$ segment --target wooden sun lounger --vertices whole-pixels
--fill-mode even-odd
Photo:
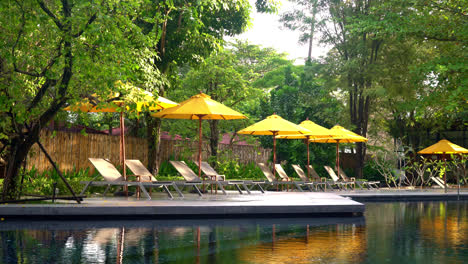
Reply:
[[[378,190],[380,182],[376,181],[356,181],[356,180],[353,176],[352,178],[348,177],[342,168],[340,166],[339,171],[339,175],[343,181],[348,182],[355,182],[358,186],[359,188],[364,189],[363,187],[365,187],[368,189],[372,189],[377,188]],[[335,165],[335,170],[338,171],[336,166]]]
[[[262,171],[264,175],[267,179],[268,181],[264,183],[270,185],[295,185],[297,189],[297,186],[291,181],[287,181],[282,178],[281,179],[283,180],[279,181],[277,180],[270,169],[263,163],[257,163],[257,164]]]
[[[83,195],[87,189],[91,186],[107,186],[107,187],[104,193],[105,195],[111,186],[135,186],[140,188],[144,195],[148,200],[151,200],[151,197],[144,186],[151,187],[161,187],[163,184],[146,183],[138,181],[126,181],[120,173],[115,167],[115,166],[108,161],[100,158],[89,158],[89,160],[94,166],[102,177],[106,180],[104,181],[95,181],[93,180],[100,176],[95,177],[92,181],[84,181],[80,183],[85,184],[83,189],[79,195]],[[169,197],[174,198],[167,188],[165,190]]]
[[[300,191],[303,192],[303,188],[302,190],[301,186],[305,186],[310,190],[308,191],[312,191],[311,186],[313,186],[313,184],[306,181],[295,181],[288,176],[282,167],[281,164],[275,164],[275,169],[279,176],[285,181],[292,182],[295,187]]]
[[[184,161],[170,161],[171,165],[184,177],[185,181],[177,181],[176,184],[184,186],[191,186],[195,189],[196,189],[200,196],[202,195],[198,187],[196,187],[202,185],[207,184],[213,184],[217,186],[223,193],[225,195],[227,194],[221,182],[221,181],[204,180],[199,177],[198,176],[198,175],[193,172]]]
[[[228,183],[230,183],[234,184],[240,193],[242,194],[242,192],[238,186],[238,184],[242,185],[243,186],[245,191],[249,194],[251,194],[251,191],[256,185],[263,194],[265,192],[264,191],[260,184],[264,184],[265,182],[264,181],[244,180],[229,180]],[[226,181],[225,179],[225,175],[218,174],[211,166],[209,163],[201,161],[201,169],[204,174],[210,177],[216,177],[216,180],[221,181]],[[199,167],[198,161],[194,161]],[[247,186],[251,186],[250,188]]]
[[[168,188],[170,186],[172,186],[176,192],[177,192],[180,197],[185,197],[177,186],[174,181],[158,181],[147,169],[141,162],[140,160],[125,160],[125,164],[130,170],[134,175],[131,176],[134,176],[139,177],[140,181],[145,185],[149,187],[155,186],[159,186],[161,187],[169,194],[170,192]]]
[[[340,190],[345,190],[349,187],[353,189],[354,189],[355,183],[356,182],[348,181],[340,181],[339,177],[336,174],[331,167],[327,166],[324,166],[325,169],[331,178],[332,179],[332,183],[336,185]]]
[[[300,178],[303,181],[308,183],[312,185],[313,188],[314,186],[316,191],[319,188],[325,191],[326,191],[327,185],[330,185],[325,181],[321,181],[320,177],[318,177],[318,175],[312,167],[311,173],[312,171],[316,174],[310,173],[312,174],[312,179],[314,179],[314,181],[310,181],[303,170],[302,169],[299,165],[292,165],[292,166],[296,172],[296,173]],[[328,187],[332,188],[331,186]]]

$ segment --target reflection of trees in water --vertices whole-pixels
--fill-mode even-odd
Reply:
[[[241,262],[256,263],[279,263],[283,262],[302,263],[318,262],[325,263],[357,263],[361,262],[378,263],[390,259],[394,262],[416,262],[428,257],[427,250],[433,248],[449,249],[460,256],[466,255],[466,247],[462,246],[468,243],[468,203],[391,203],[367,204],[366,226],[340,222],[324,226],[308,226],[308,222],[293,223],[286,221],[276,224],[273,220],[268,223],[243,224],[235,222],[225,225],[212,224],[208,225],[153,226],[149,228],[141,228],[125,227],[123,243],[123,262],[148,263],[237,263]],[[118,242],[120,227],[90,229],[73,231],[54,230],[49,231],[45,230],[0,231],[0,263],[116,263]],[[429,255],[437,262],[463,262],[459,259],[448,259],[446,255]],[[465,253],[456,251],[461,248]]]
[[[421,202],[417,203],[396,203],[386,204],[379,203],[366,205],[366,217],[368,237],[368,241],[376,241],[373,243],[369,244],[369,251],[375,251],[380,253],[374,255],[375,259],[370,259],[371,262],[380,260],[391,259],[395,262],[413,262],[417,261],[431,263],[454,263],[466,261],[461,256],[466,255],[466,247],[463,246],[468,244],[468,203],[464,202]],[[465,253],[458,254],[457,250],[461,248]],[[427,255],[427,249],[431,252],[430,256]],[[454,252],[449,254],[446,252]]]

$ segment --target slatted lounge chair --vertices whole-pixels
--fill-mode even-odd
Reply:
[[[295,184],[292,182],[283,180],[281,177],[282,180],[280,181],[277,180],[270,169],[263,163],[257,163],[257,164],[260,168],[267,179],[269,181],[265,182],[265,184],[274,185],[288,185]]]
[[[312,167],[311,173],[313,169],[313,171],[316,174],[317,178],[313,176],[312,179],[314,179],[314,181],[310,181],[303,170],[302,169],[299,165],[292,165],[292,166],[296,172],[297,175],[299,176],[301,180],[312,185],[313,188],[314,186],[316,190],[319,188],[325,191],[328,184],[327,182],[322,182],[320,178]],[[317,179],[318,177],[318,181]]]
[[[378,181],[355,181],[357,180],[353,177],[348,177],[343,169],[340,166],[339,171],[339,175],[343,181],[348,182],[355,182],[361,189],[365,189],[362,187],[365,187],[369,189],[379,188],[378,184],[380,184],[380,182]],[[338,171],[336,166],[335,165],[335,170]]]
[[[257,186],[259,190],[263,193],[264,193],[264,189],[260,185],[265,183],[264,181],[260,181],[248,180],[247,181],[243,180],[235,181],[237,180],[229,180],[228,183],[233,183],[241,194],[242,194],[242,192],[239,188],[237,184],[238,184],[242,185],[247,193],[250,194],[252,189],[256,186]],[[202,161],[201,164],[201,169],[204,174],[210,177],[211,177],[215,176],[217,181],[225,181],[225,175],[218,174],[215,170],[209,163]],[[198,161],[195,161],[195,164],[199,166]],[[252,186],[249,189],[248,185]]]
[[[185,181],[179,182],[176,183],[185,186],[190,185],[194,187],[201,196],[201,192],[197,186],[205,184],[215,184],[223,193],[225,195],[227,194],[221,182],[221,181],[202,180],[195,172],[193,172],[191,168],[183,161],[170,161],[170,162],[175,169],[184,177]]]
[[[326,185],[330,190],[334,190],[333,186],[335,186],[339,189],[341,189],[341,184],[334,183],[336,182],[334,181],[330,181],[325,177],[320,177],[312,165],[307,165],[309,166],[311,175],[313,180],[317,182],[321,182],[325,183],[325,187]],[[325,189],[326,191],[326,188]]]
[[[301,186],[305,186],[310,190],[308,191],[312,191],[311,186],[314,184],[308,183],[305,181],[295,181],[288,176],[282,167],[281,164],[275,164],[275,169],[278,174],[282,179],[283,181],[292,182],[294,185],[299,191],[303,192],[303,188],[302,190]]]
[[[439,186],[444,189],[445,187],[444,182],[441,178],[437,177],[436,177],[432,176],[434,177],[429,178]],[[456,188],[457,186],[452,185],[447,183],[447,188]]]
[[[339,187],[340,190],[344,190],[345,189],[350,188],[354,189],[355,183],[355,182],[350,181],[344,182],[346,181],[340,181],[339,177],[336,174],[331,167],[327,166],[324,166],[325,169],[329,175],[335,185]]]
[[[149,200],[151,199],[142,182],[136,181],[126,181],[120,173],[115,167],[114,165],[107,161],[103,159],[99,158],[89,158],[89,160],[94,166],[102,177],[103,177],[105,181],[93,181],[100,176],[96,176],[92,181],[84,181],[80,183],[85,185],[83,189],[79,195],[83,195],[87,189],[91,186],[107,186],[106,191],[105,189],[104,196],[111,186],[135,186],[140,188],[146,198]],[[172,198],[171,194],[168,196]]]
[[[174,181],[158,181],[147,169],[141,162],[140,160],[125,160],[125,164],[130,170],[134,175],[130,175],[139,177],[140,181],[143,182],[143,185],[150,183],[161,186],[166,192],[167,193],[171,193],[168,189],[169,186],[172,186],[177,193],[178,193],[180,197],[184,197],[184,196],[177,186]]]

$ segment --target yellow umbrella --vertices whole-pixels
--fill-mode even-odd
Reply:
[[[443,139],[438,142],[418,152],[418,154],[442,154],[443,156],[444,162],[446,162],[446,159],[445,155],[448,154],[464,154],[468,153],[468,149],[466,149],[451,142],[445,139]],[[444,170],[444,178],[445,192],[447,192],[446,176],[446,172]]]
[[[154,111],[169,108],[178,105],[177,103],[160,96],[157,99],[149,92],[136,87],[130,84],[125,84],[120,81],[116,81],[116,86],[120,86],[124,88],[125,92],[119,93],[114,93],[103,99],[94,94],[82,101],[63,109],[67,111],[84,112],[116,112],[120,113],[120,162],[123,169],[125,166],[125,155],[124,122],[123,109],[131,112],[130,105],[136,106],[136,112],[149,111]],[[126,178],[126,170],[124,169],[123,172]]]
[[[220,119],[224,120],[239,119],[244,119],[248,117],[214,100],[209,96],[200,92],[200,94],[195,95],[185,101],[180,103],[178,106],[166,109],[151,115],[155,117],[174,119],[184,119],[199,120],[199,146],[198,161],[201,165],[202,133],[202,129],[201,125],[203,119]],[[199,166],[199,177],[201,177],[201,166]]]
[[[281,139],[304,139],[306,140],[307,148],[307,165],[308,163],[307,169],[309,180],[310,178],[310,161],[309,144],[311,139],[328,138],[332,137],[330,130],[315,123],[307,119],[298,125],[302,127],[307,129],[311,132],[307,134],[291,135],[282,135],[276,136],[276,138]]]
[[[329,130],[332,136],[333,137],[325,138],[317,138],[309,140],[314,142],[321,143],[336,143],[336,164],[338,172],[338,176],[339,174],[339,168],[340,170],[339,161],[339,143],[349,143],[362,142],[366,142],[369,140],[368,139],[357,134],[342,127],[343,126],[336,125]]]
[[[274,165],[276,162],[276,136],[281,135],[307,134],[312,132],[307,129],[286,120],[275,114],[273,114],[265,119],[254,124],[237,132],[238,134],[261,135],[273,135],[273,170],[274,176],[276,171]]]

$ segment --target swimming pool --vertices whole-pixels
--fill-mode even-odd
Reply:
[[[0,223],[0,263],[203,263],[464,263],[468,262],[468,201],[456,202],[367,203],[364,217],[334,218],[226,219],[149,220],[101,221],[5,221]]]

